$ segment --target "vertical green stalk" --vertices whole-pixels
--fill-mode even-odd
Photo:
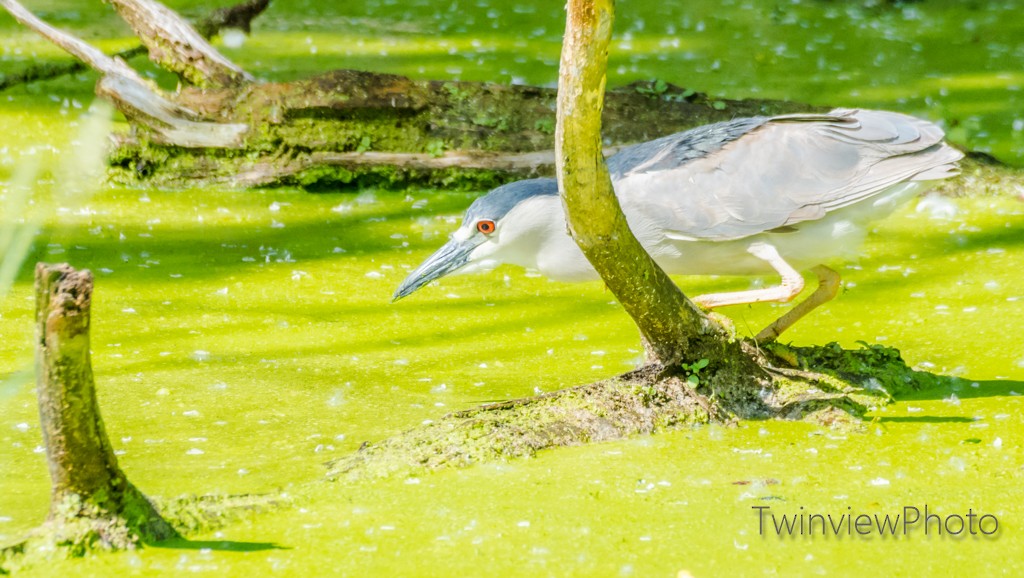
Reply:
[[[630,230],[614,191],[602,153],[601,116],[604,99],[608,53],[614,15],[614,0],[568,0],[567,21],[560,66],[555,141],[557,176],[570,232],[585,255],[640,329],[650,356],[666,365],[699,359],[703,350],[692,342],[701,335],[721,338],[718,328],[692,304],[648,254]]]

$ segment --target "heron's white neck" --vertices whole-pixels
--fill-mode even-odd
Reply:
[[[497,241],[498,247],[492,256],[503,262],[537,270],[546,277],[561,281],[580,281],[598,278],[596,273],[569,234],[560,197],[555,195],[540,195],[525,200],[517,205],[503,218]]]

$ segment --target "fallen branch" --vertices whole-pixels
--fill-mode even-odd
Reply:
[[[195,23],[195,29],[205,39],[211,39],[225,29],[232,28],[241,30],[246,33],[251,33],[251,21],[266,9],[270,0],[249,0],[240,4],[217,10]],[[52,62],[30,65],[18,73],[0,75],[0,92],[9,88],[33,82],[51,80],[59,77],[86,71],[88,67],[82,62]],[[139,45],[116,53],[111,57],[126,61],[148,52],[146,46]]]
[[[196,86],[217,88],[235,86],[254,80],[251,76],[217,51],[195,28],[173,11],[153,0],[109,0],[122,18],[130,25],[147,49],[151,61],[177,74],[184,80]]]
[[[240,124],[223,124],[201,121],[195,112],[173,101],[152,84],[143,79],[121,59],[108,56],[89,44],[40,20],[14,0],[0,0],[0,5],[9,11],[19,22],[38,33],[103,75],[97,86],[97,93],[109,98],[126,117],[148,127],[154,140],[161,143],[190,143],[194,146],[215,148],[238,146],[248,126]]]

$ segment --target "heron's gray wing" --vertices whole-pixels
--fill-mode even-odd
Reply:
[[[823,217],[827,213],[870,197],[905,181],[937,179],[950,175],[962,154],[942,143],[943,132],[934,124],[902,114],[878,111],[838,109],[823,115],[790,115],[758,120],[731,138],[718,138],[705,155],[680,155],[676,151],[681,145],[691,151],[700,148],[682,134],[645,144],[661,143],[661,148],[647,148],[647,162],[609,163],[618,195],[633,226],[651,226],[680,239],[728,240],[745,237],[773,229]]]

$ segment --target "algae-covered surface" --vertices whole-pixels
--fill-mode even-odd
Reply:
[[[272,494],[288,504],[167,545],[29,567],[24,576],[182,575],[595,575],[676,576],[865,574],[1020,575],[1024,569],[1024,204],[1014,190],[995,197],[924,200],[879,223],[858,262],[833,264],[846,281],[842,295],[785,334],[795,345],[866,342],[898,347],[913,367],[961,378],[871,411],[863,433],[841,433],[811,424],[769,421],[689,429],[540,453],[533,458],[377,479],[324,482],[324,463],[453,411],[607,378],[634,367],[640,356],[636,330],[600,284],[560,285],[508,266],[485,276],[449,277],[394,305],[389,296],[405,274],[443,241],[475,194],[432,190],[162,190],[104,186],[90,196],[62,197],[62,174],[42,172],[30,206],[14,207],[12,187],[0,188],[1,223],[39,217],[43,228],[10,292],[0,302],[0,544],[17,538],[45,519],[50,491],[32,385],[31,263],[65,261],[96,273],[92,328],[93,360],[107,432],[130,480],[150,496]],[[656,77],[732,98],[752,95],[903,110],[946,122],[953,140],[1021,162],[1021,85],[1020,2],[988,3],[983,11],[954,1],[868,7],[863,3],[733,4],[693,2],[661,12],[660,3],[620,2],[611,82]],[[314,70],[351,66],[427,77],[554,82],[562,6],[550,3],[372,3],[349,6],[274,2],[246,45],[225,52],[261,77],[294,79]],[[43,167],[60,166],[90,98],[92,77],[82,76],[0,92],[0,174],[5,182],[36,157]],[[926,508],[944,521],[973,515],[975,535],[953,536],[917,522],[889,537],[805,526],[804,535],[778,537],[782,515],[911,515]],[[32,7],[59,25],[105,38],[105,49],[130,44],[101,10],[48,1]],[[0,15],[4,71],[58,54]],[[740,333],[751,334],[784,309],[765,305],[726,309]],[[748,288],[751,278],[679,278],[686,292]],[[203,13],[199,4],[172,3],[192,14]]]

